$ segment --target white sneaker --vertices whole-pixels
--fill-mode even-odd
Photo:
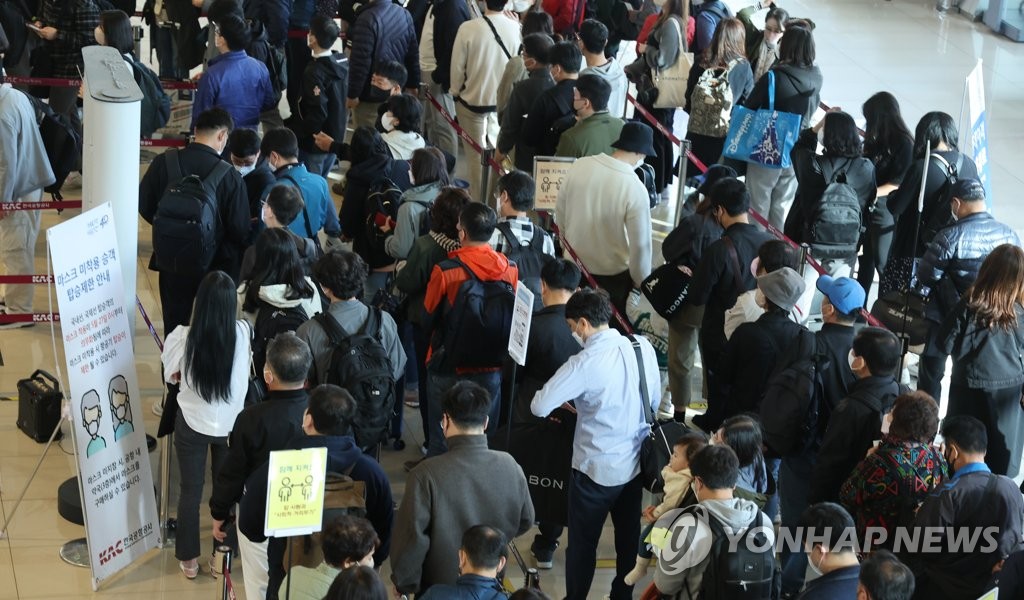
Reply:
[[[154,415],[158,417],[162,417],[164,409],[163,404],[163,399],[156,401],[154,401],[151,407],[151,410]]]

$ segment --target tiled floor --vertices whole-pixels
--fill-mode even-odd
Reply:
[[[1016,229],[1024,231],[1024,212],[1015,203],[1024,184],[1021,168],[1024,140],[1024,45],[1016,45],[955,13],[940,18],[930,0],[830,0],[823,2],[796,0],[785,4],[792,14],[815,20],[818,61],[825,75],[824,100],[859,115],[859,107],[874,91],[889,90],[900,99],[910,128],[928,110],[942,110],[959,116],[964,79],[978,58],[983,58],[989,114],[989,148],[997,215]],[[91,598],[88,571],[63,564],[56,554],[63,541],[84,535],[83,528],[66,522],[56,514],[56,486],[74,474],[73,458],[56,445],[46,456],[5,539],[0,540],[0,598]],[[178,571],[172,549],[156,550],[126,572],[103,585],[102,597],[210,598],[216,595],[218,583],[206,575],[187,582]],[[16,382],[38,367],[57,372],[63,356],[55,356],[48,325],[38,325],[31,329],[0,332],[0,396],[16,398]],[[17,402],[0,400],[0,512],[6,522],[42,449],[15,428]],[[136,350],[147,432],[155,432],[156,422],[147,405],[159,397],[158,354],[141,319],[136,320]],[[418,418],[410,409],[406,451],[385,451],[382,461],[400,498],[405,477],[400,464],[417,456]],[[149,228],[141,223],[138,293],[151,316],[160,319],[154,274],[144,268],[149,254]],[[544,587],[556,595],[563,593],[564,546],[556,555],[556,569],[543,575]],[[591,598],[605,595],[612,571],[599,568]],[[35,272],[45,272],[45,237],[40,235]],[[73,216],[45,213],[44,228]],[[46,310],[45,288],[38,288],[36,310]],[[671,220],[672,205],[658,210],[657,219]],[[158,473],[158,452],[151,455],[154,473]],[[607,538],[600,556],[611,557]],[[529,534],[520,541],[523,551],[529,547]],[[655,231],[663,236],[667,226],[656,224]]]

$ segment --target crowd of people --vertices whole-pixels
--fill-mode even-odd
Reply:
[[[183,78],[199,68],[188,145],[156,155],[139,184],[139,214],[151,227],[164,331],[162,433],[172,431],[181,474],[175,554],[185,578],[194,579],[206,566],[199,520],[209,453],[214,544],[238,538],[247,598],[361,598],[504,598],[509,542],[533,529],[532,566],[549,570],[564,533],[566,599],[591,598],[599,540],[610,515],[616,570],[607,597],[622,600],[648,580],[647,598],[975,599],[996,585],[1010,598],[1024,593],[1024,496],[1015,484],[1024,448],[1024,254],[1017,234],[988,213],[985,190],[949,114],[929,111],[911,132],[893,95],[879,91],[863,103],[864,132],[848,112],[834,110],[814,122],[824,75],[815,60],[814,23],[765,0],[734,15],[723,1],[392,1],[157,0],[144,7],[161,78]],[[128,6],[101,0],[42,0],[39,7],[0,1],[0,51],[7,74],[77,78],[84,45],[107,44],[124,56],[144,93],[142,135],[158,123],[165,96],[135,51]],[[330,506],[310,564],[292,563],[289,540],[263,534],[268,457],[275,450],[327,447],[329,472],[355,485],[359,499]],[[0,201],[35,202],[56,181],[29,92],[0,85]],[[658,339],[630,318],[656,270],[650,213],[680,174],[694,192],[661,248],[665,265],[686,283],[669,315],[650,312],[667,333]],[[723,156],[735,110],[769,108],[796,116],[801,128],[784,167]],[[914,391],[904,384],[905,343],[894,331],[868,325],[862,315],[877,277],[880,296],[894,292],[925,298],[926,333]],[[385,444],[402,448],[404,406],[418,410],[424,438],[397,507],[379,457]],[[0,236],[7,273],[30,273],[40,211],[0,212]],[[551,214],[537,215],[532,170],[536,155],[572,159]],[[533,292],[534,314],[521,369],[507,356],[517,288]],[[58,118],[81,133],[76,89],[53,87],[47,103]],[[686,137],[706,173],[679,156],[667,134],[687,112]],[[806,269],[799,251],[752,220],[752,210],[809,250],[825,274]],[[31,287],[7,285],[0,312],[31,313]],[[942,529],[935,553],[909,548],[901,535],[926,528]],[[494,151],[506,171],[484,180],[485,164],[458,137]],[[994,529],[988,546],[963,551],[959,531]],[[667,450],[649,477],[652,430]],[[946,414],[940,419],[941,382],[952,359]],[[557,479],[562,494],[543,489],[537,468]],[[626,108],[630,89],[652,122]],[[778,546],[788,532],[827,532]],[[637,60],[623,66],[623,45],[635,43]],[[537,589],[522,589],[513,598],[545,598]],[[391,582],[385,586],[378,569],[390,559]],[[458,120],[458,133],[435,107]],[[644,487],[658,496],[644,507]]]

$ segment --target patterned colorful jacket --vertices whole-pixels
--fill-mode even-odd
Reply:
[[[877,449],[858,464],[841,488],[840,501],[854,516],[857,526],[859,539],[864,540],[866,528],[884,528],[887,534],[884,541],[877,544],[882,547],[892,546],[896,526],[909,526],[922,500],[950,476],[946,462],[936,447],[915,442],[905,442],[886,435]],[[879,542],[879,535],[875,534],[872,541]]]

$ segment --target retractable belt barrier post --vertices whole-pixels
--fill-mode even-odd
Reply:
[[[632,95],[627,93],[627,99],[651,126],[655,128],[674,144],[685,147],[684,153],[688,160],[702,173],[706,173],[708,167],[688,149],[684,142],[680,140],[643,107],[637,101]],[[801,246],[788,237],[752,208],[749,212],[752,218],[776,238],[786,242],[791,246],[799,250]],[[804,252],[805,262],[810,266],[820,275],[828,274],[826,270],[809,254]],[[860,313],[870,325],[884,328],[884,325],[862,307]],[[830,107],[820,102],[821,109],[828,111]],[[684,181],[680,180],[680,189]]]

